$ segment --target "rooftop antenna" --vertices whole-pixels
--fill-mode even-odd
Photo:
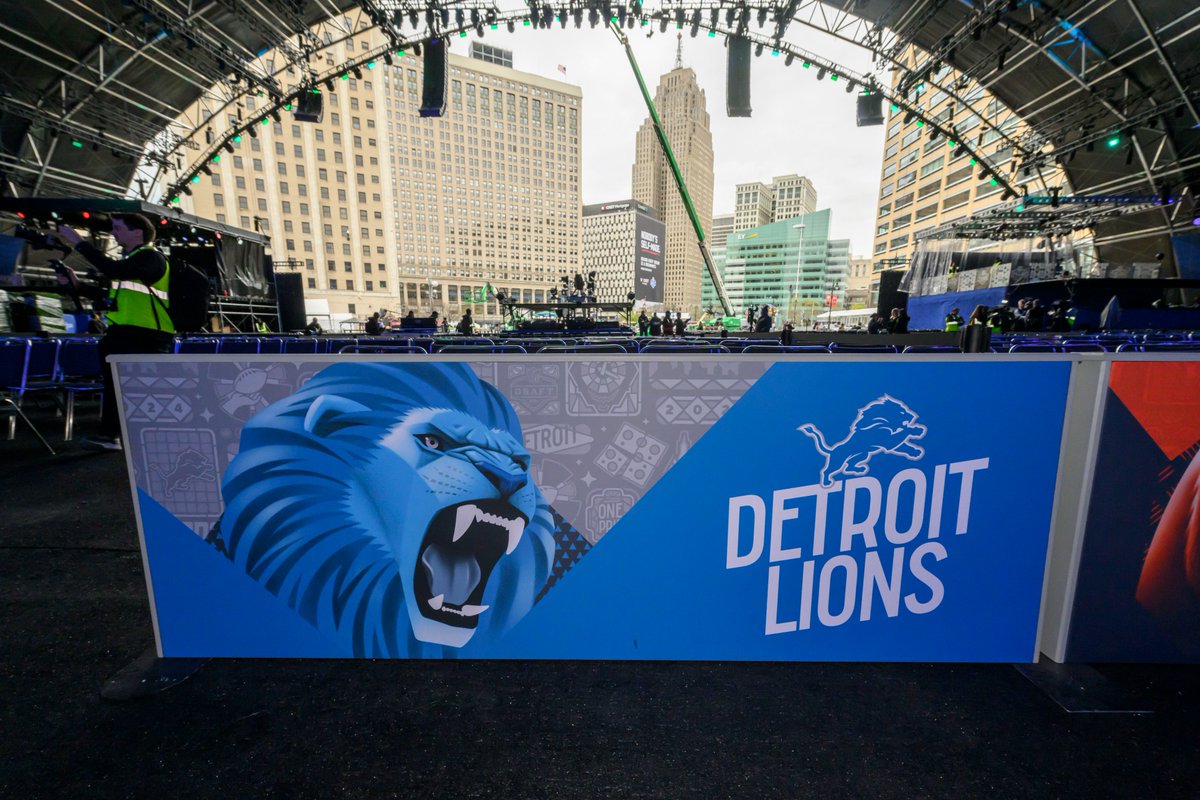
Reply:
[[[677,48],[674,69],[680,69],[683,67],[682,60],[682,33],[680,30],[677,34]]]

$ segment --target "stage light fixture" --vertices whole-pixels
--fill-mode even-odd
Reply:
[[[923,128],[925,124],[925,121],[919,118],[916,122],[916,127],[921,128]]]
[[[393,65],[393,58],[391,52],[386,52],[384,55],[385,64],[389,66]]]
[[[362,79],[362,73],[360,68],[356,66],[352,69],[355,79]]]
[[[719,9],[713,8],[710,12],[710,28],[714,28],[718,25],[719,21]]]
[[[231,143],[227,141],[224,145],[224,149],[229,153],[233,153],[234,149]]]
[[[1121,139],[1119,133],[1115,133],[1106,140],[1107,145],[1110,149],[1114,149],[1120,145]]]
[[[664,16],[660,19],[660,23],[659,27],[660,33],[665,33],[669,22],[668,17]]]
[[[594,28],[597,24],[599,20],[599,15],[598,11],[594,8],[589,10],[588,18],[590,27]]]
[[[763,43],[757,43],[755,50],[755,56],[760,57],[763,52]]]
[[[788,53],[785,59],[785,66],[789,66],[793,63],[794,59],[794,54]]]
[[[726,11],[726,25],[729,26],[733,25],[736,9],[733,7],[729,7]]]
[[[455,22],[457,27],[462,27],[464,23],[464,10],[460,8],[455,10]],[[443,18],[443,25],[448,24],[448,10],[444,9],[442,10]]]
[[[846,88],[846,91],[848,94],[853,93],[856,88],[857,84],[854,80],[850,80]]]
[[[819,80],[823,80],[827,74],[827,70],[823,67],[818,69],[817,78]]]
[[[582,8],[576,8],[573,12],[573,16],[574,24],[577,29],[581,28],[582,22]]]
[[[759,7],[757,14],[757,24],[759,28],[762,28],[765,24],[767,18],[768,10],[764,7]]]
[[[915,118],[915,112],[909,111],[905,116],[903,122],[904,126],[910,124]]]

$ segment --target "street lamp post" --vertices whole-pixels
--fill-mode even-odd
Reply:
[[[792,226],[794,230],[798,230],[797,251],[795,281],[791,298],[792,309],[789,309],[789,315],[794,323],[798,315],[798,307],[797,296],[800,292],[803,257],[803,243],[805,223],[798,223]]]

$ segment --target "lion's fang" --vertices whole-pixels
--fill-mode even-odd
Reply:
[[[477,616],[491,607],[487,605],[478,605],[466,604],[457,609],[450,606],[444,605],[444,594],[428,599],[429,605],[435,610],[467,617],[472,617]]]
[[[504,528],[508,535],[506,554],[511,554],[516,548],[521,538],[525,525],[524,520],[520,518],[510,519],[485,512],[472,503],[458,507],[452,541],[457,542],[475,521],[481,521]]]

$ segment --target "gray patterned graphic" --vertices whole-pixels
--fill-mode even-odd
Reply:
[[[555,360],[545,357],[469,362],[474,372],[506,394],[521,420],[524,442],[533,457],[531,470],[552,506],[594,545],[765,371],[771,362],[715,356],[668,360],[615,356]],[[136,484],[201,534],[218,519],[223,509],[219,488],[222,473],[237,452],[242,423],[259,410],[291,393],[331,361],[280,359],[276,361],[214,361],[175,355],[159,363],[122,363],[120,374],[129,439],[133,443]]]

